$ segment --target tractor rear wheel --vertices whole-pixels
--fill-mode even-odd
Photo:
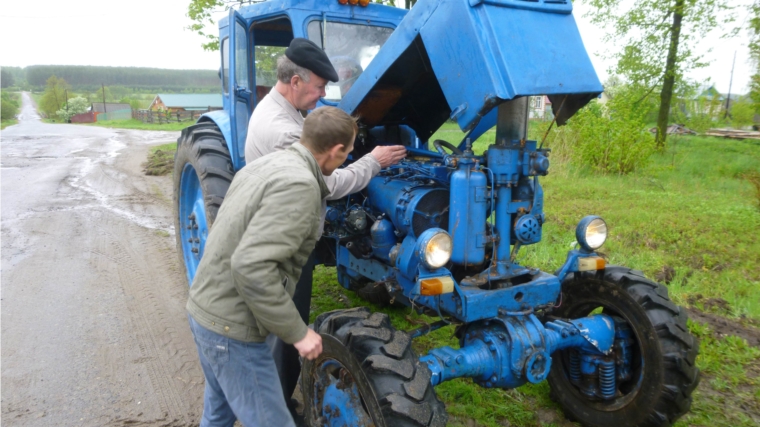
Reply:
[[[304,416],[309,426],[343,425],[387,427],[444,427],[447,419],[444,405],[437,397],[430,382],[431,374],[426,364],[422,363],[411,348],[411,338],[404,331],[396,331],[391,325],[387,315],[380,313],[371,314],[366,307],[345,310],[340,310],[322,314],[315,320],[314,327],[323,337],[323,351],[317,359],[304,361],[301,381],[305,408]]]
[[[604,270],[571,274],[562,284],[563,299],[559,308],[552,315],[563,318],[580,318],[601,310],[604,314],[623,319],[633,338],[630,380],[617,382],[616,397],[611,400],[588,399],[571,380],[569,350],[558,351],[552,356],[553,362],[548,379],[551,389],[551,397],[560,404],[568,417],[587,426],[600,427],[669,426],[689,410],[692,401],[691,394],[698,384],[700,377],[695,362],[698,351],[698,341],[688,332],[686,312],[668,299],[667,288],[645,278],[641,272],[617,266],[609,266]]]
[[[185,266],[188,285],[191,285],[204,250],[206,239],[234,175],[234,168],[223,135],[214,123],[204,122],[185,128],[178,140],[173,172],[174,188],[173,192],[175,231],[180,262]]]

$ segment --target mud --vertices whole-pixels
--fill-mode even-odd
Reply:
[[[741,321],[733,320],[710,313],[701,311],[693,307],[687,309],[689,317],[692,321],[708,324],[717,337],[724,337],[730,335],[737,336],[746,340],[750,346],[760,347],[760,329],[750,325],[742,323]]]
[[[143,176],[142,166],[150,146],[175,141],[180,132],[154,132],[106,129],[98,127],[42,123],[24,93],[20,124],[6,128],[1,134],[0,183],[2,194],[0,301],[2,337],[2,426],[197,426],[202,410],[203,377],[185,315],[187,287],[176,256],[171,213],[171,178]]]

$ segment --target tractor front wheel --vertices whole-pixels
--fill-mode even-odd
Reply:
[[[317,359],[304,361],[301,382],[305,408],[304,416],[309,426],[318,427],[339,425],[389,427],[444,427],[447,418],[444,405],[437,397],[430,382],[431,374],[426,364],[420,362],[412,349],[409,335],[392,327],[387,315],[380,313],[371,314],[366,307],[335,311],[320,315],[315,321],[314,329],[322,335],[323,351]]]
[[[205,122],[194,125],[184,129],[177,143],[173,173],[174,187],[173,191],[175,230],[180,261],[185,267],[188,284],[191,285],[205,246],[206,239],[234,175],[234,168],[223,135],[214,123]]]
[[[558,351],[552,356],[553,364],[548,378],[552,398],[560,404],[568,418],[588,426],[599,427],[670,426],[691,407],[692,393],[699,381],[699,371],[695,364],[699,343],[688,331],[686,323],[687,316],[684,310],[669,300],[667,288],[645,278],[641,272],[617,266],[609,266],[604,270],[571,274],[562,284],[562,302],[553,314],[558,317],[574,319],[600,312],[621,319],[632,335],[630,379],[618,380],[614,398],[609,400],[595,399],[585,396],[571,379],[571,349]]]

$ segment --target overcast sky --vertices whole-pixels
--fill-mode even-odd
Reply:
[[[185,28],[191,22],[186,16],[188,0],[137,0],[123,1],[101,0],[38,0],[34,1],[4,1],[0,9],[0,66],[21,66],[54,64],[149,67],[183,69],[218,69],[219,52],[204,52],[200,46],[204,39]],[[747,32],[742,32],[741,37],[730,40],[720,40],[716,35],[706,38],[699,48],[714,50],[705,57],[711,65],[689,75],[700,81],[712,80],[719,92],[728,92],[734,51],[736,56],[732,93],[744,93],[748,91],[751,67],[747,45]],[[603,31],[591,25],[582,17],[584,6],[576,4],[574,13],[582,36],[601,80],[606,80],[609,64],[602,61],[596,54],[610,52],[618,46],[605,46],[602,42]],[[542,30],[534,36],[538,39],[548,35]],[[735,4],[746,4],[751,0],[736,0]]]

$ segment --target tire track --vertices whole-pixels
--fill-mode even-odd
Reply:
[[[103,232],[109,235],[113,250],[106,256],[118,265],[119,284],[124,289],[129,310],[133,315],[134,331],[140,347],[140,354],[145,358],[153,388],[160,396],[159,403],[168,420],[190,422],[197,420],[195,414],[202,406],[202,393],[203,377],[198,365],[197,357],[184,313],[184,304],[187,289],[182,289],[185,298],[177,298],[178,287],[184,287],[175,271],[172,275],[162,271],[164,267],[175,264],[176,260],[162,242],[146,230],[131,224],[118,234],[111,232],[118,227],[100,228]],[[172,306],[171,313],[167,313],[167,308]],[[166,288],[174,291],[165,292]],[[150,255],[148,260],[145,255]]]

